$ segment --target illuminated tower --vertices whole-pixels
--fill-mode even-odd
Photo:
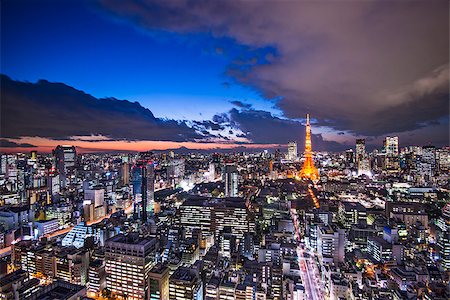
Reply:
[[[305,150],[304,152],[305,160],[303,164],[302,170],[300,172],[300,177],[315,180],[319,178],[319,175],[318,170],[314,165],[312,149],[311,140],[311,128],[309,118],[309,114],[307,114],[306,134],[305,141]]]

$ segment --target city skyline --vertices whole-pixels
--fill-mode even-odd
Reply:
[[[1,152],[49,151],[60,144],[76,145],[78,152],[162,150],[184,148],[196,150],[255,150],[284,148],[294,139],[302,149],[305,136],[305,113],[312,113],[312,141],[315,151],[342,151],[354,147],[355,139],[366,138],[366,147],[382,149],[385,136],[398,136],[400,146],[421,145],[447,146],[449,137],[448,88],[448,5],[446,1],[402,3],[373,2],[317,3],[305,2],[276,4],[272,2],[200,2],[189,9],[184,2],[82,1],[57,2],[51,1],[2,1],[1,84]]]

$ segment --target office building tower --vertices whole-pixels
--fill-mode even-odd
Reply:
[[[439,174],[444,174],[450,170],[450,153],[449,148],[441,148],[443,149],[436,150],[436,166],[437,172],[441,173]]]
[[[94,207],[102,206],[104,205],[105,191],[101,186],[97,186],[91,189],[86,189],[84,192],[84,201],[94,205]]]
[[[164,300],[169,298],[169,269],[166,265],[158,264],[152,268],[149,274],[149,286],[150,300]]]
[[[308,179],[315,180],[319,179],[319,173],[317,168],[315,167],[313,159],[312,145],[311,140],[311,129],[309,115],[308,113],[307,115],[306,131],[305,142],[304,161],[303,166],[300,172],[300,177],[303,178]]]
[[[225,165],[223,175],[225,186],[225,197],[237,197],[238,195],[238,173],[237,168],[235,165],[229,164]]]
[[[197,201],[188,199],[180,206],[179,213],[179,221],[180,227],[184,228],[186,237],[191,238],[196,230],[201,232],[200,242],[203,243],[207,238],[212,230],[212,221],[213,207],[208,205],[203,205],[203,201]]]
[[[196,270],[189,268],[184,267],[180,267],[170,276],[169,283],[169,300],[203,300],[203,284],[201,279],[199,275]]]
[[[384,142],[384,150],[387,155],[396,156],[398,156],[399,153],[398,138],[397,136],[392,137],[386,136]]]
[[[389,171],[389,170],[394,171],[398,170],[400,166],[399,161],[398,139],[398,137],[397,136],[393,137],[387,137],[385,138],[384,143],[384,148],[385,160],[384,165],[385,169]]]
[[[424,146],[422,149],[422,154],[421,161],[422,165],[425,165],[421,168],[425,168],[430,170],[430,176],[434,176],[436,168],[436,149],[434,146],[428,145],[429,146]]]
[[[89,264],[88,277],[88,291],[93,293],[97,293],[101,292],[105,287],[106,289],[106,276],[105,265],[104,260],[98,259],[96,259]]]
[[[54,149],[53,154],[55,161],[56,168],[61,177],[62,182],[64,187],[67,183],[71,183],[69,179],[74,173],[76,165],[76,161],[77,157],[76,150],[74,146],[63,145],[59,145]]]
[[[372,174],[371,170],[370,161],[368,157],[365,157],[358,162],[358,173],[357,171],[358,176],[362,175],[371,176]]]
[[[86,250],[80,250],[72,248],[63,248],[63,250],[55,254],[55,278],[59,279],[75,284],[85,285],[88,281],[89,261],[89,252]]]
[[[215,164],[211,162],[209,165],[208,173],[209,177],[209,181],[214,181],[215,179]]]
[[[255,224],[254,217],[247,209],[243,200],[235,197],[235,201],[225,198],[207,200],[203,198],[197,199],[188,199],[180,206],[179,213],[180,226],[185,229],[187,237],[192,237],[194,232],[198,229],[201,233],[201,242],[209,237],[210,233],[214,233],[216,240],[219,241],[221,235],[226,227],[231,228],[231,234],[235,235],[239,240],[243,240],[244,234],[255,231]]]
[[[344,261],[346,237],[345,229],[339,227],[335,224],[321,225],[317,230],[317,248],[319,256],[319,262],[326,264],[336,264]]]
[[[359,164],[359,163],[362,159],[366,157],[365,143],[365,139],[357,139],[356,142],[356,163]]]
[[[150,299],[149,278],[149,274],[155,263],[155,257],[158,246],[158,241],[154,239],[140,237],[137,233],[131,233],[127,235],[120,234],[106,241],[105,246],[105,258],[107,278],[107,288],[114,293],[130,300]]]
[[[127,186],[129,183],[129,172],[130,167],[128,161],[128,157],[124,157],[122,158],[121,173],[121,182],[123,186]]]
[[[288,156],[287,158],[292,161],[294,161],[296,160],[298,155],[297,148],[297,143],[295,142],[289,142],[288,145]]]
[[[365,148],[365,139],[357,139],[356,142],[356,161],[358,173],[358,176],[362,175],[371,176],[371,170],[370,161]]]
[[[140,161],[134,165],[132,169],[132,174],[133,194],[135,214],[137,218],[142,219],[145,223],[149,215],[150,216],[153,215],[154,209],[154,196],[155,178],[154,167],[153,162],[149,161]]]
[[[383,263],[392,260],[392,256],[393,252],[392,249],[392,244],[383,239],[382,237],[378,236],[372,236],[367,238],[367,252],[376,262],[380,262]]]
[[[185,168],[185,163],[183,159],[173,159],[173,158],[168,162],[167,169],[167,177],[170,185],[174,187],[178,184],[180,183],[184,176]]]

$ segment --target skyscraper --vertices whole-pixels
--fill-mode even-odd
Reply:
[[[300,177],[302,178],[306,178],[314,180],[318,179],[319,177],[318,169],[314,166],[311,139],[311,129],[309,115],[308,113],[307,116],[306,130],[305,145],[305,150],[304,154],[305,158],[302,169],[301,169],[300,173]]]
[[[391,137],[387,136],[384,141],[385,161],[385,168],[388,170],[394,170],[394,171],[398,170],[400,166],[399,161],[398,139],[398,137],[397,136]]]
[[[398,143],[398,138],[397,136],[391,137],[387,136],[384,141],[384,149],[386,154],[389,155],[394,156],[398,156],[399,152]]]
[[[356,142],[356,163],[359,164],[360,160],[361,160],[366,157],[365,143],[365,139],[357,139]]]
[[[365,148],[365,139],[357,139],[356,142],[356,161],[357,165],[358,175],[363,175],[370,176],[371,174],[370,161]]]
[[[56,169],[60,175],[63,186],[66,186],[66,181],[73,173],[76,166],[76,150],[74,146],[63,145],[59,145],[53,150],[53,155],[55,159]]]
[[[122,185],[127,186],[129,183],[129,167],[128,156],[124,156],[125,157],[122,157],[121,175],[121,181]]]
[[[153,214],[154,208],[154,182],[155,178],[154,173],[154,167],[153,162],[141,160],[136,163],[132,168],[132,172],[133,194],[135,214],[145,222],[148,216]]]
[[[237,168],[235,165],[229,164],[225,166],[223,176],[224,176],[225,188],[225,196],[228,197],[237,197],[238,195],[238,173]]]
[[[298,155],[297,148],[297,143],[295,142],[289,142],[288,145],[288,159],[292,161],[296,160]]]

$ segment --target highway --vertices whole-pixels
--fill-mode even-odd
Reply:
[[[291,209],[291,215],[294,223],[295,231],[295,238],[298,242],[297,251],[298,261],[302,282],[304,286],[306,294],[307,299],[314,300],[324,300],[324,289],[319,271],[317,265],[315,261],[315,253],[304,249],[304,245],[300,243],[301,238],[299,230],[299,220],[297,215],[294,209]]]

